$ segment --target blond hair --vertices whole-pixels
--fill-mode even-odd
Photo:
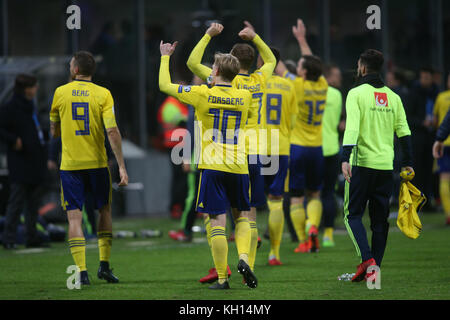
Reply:
[[[215,61],[214,63],[218,69],[219,73],[219,75],[223,80],[231,82],[239,72],[240,70],[240,64],[238,59],[232,55],[230,54],[220,53],[216,53],[215,56]]]

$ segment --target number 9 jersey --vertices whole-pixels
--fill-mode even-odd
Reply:
[[[114,103],[110,91],[89,81],[83,80],[73,80],[75,81],[59,87],[55,91],[49,118],[53,122],[59,122],[61,126],[62,152],[61,170],[79,170],[101,168],[107,167],[107,158],[105,146],[105,138],[104,129],[112,128],[117,126],[114,113]]]
[[[322,121],[327,94],[328,86],[326,79],[321,75],[317,81],[305,80],[289,73],[286,73],[285,77],[291,79],[295,89],[298,103],[299,111],[296,123],[291,136],[291,144],[299,145],[309,147],[315,147],[322,146]]]

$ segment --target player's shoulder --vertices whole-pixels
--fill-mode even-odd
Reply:
[[[437,97],[437,100],[450,100],[450,90],[445,90],[447,91],[440,92]]]
[[[90,83],[91,89],[92,90],[93,90],[99,95],[108,96],[106,95],[111,95],[111,93],[109,89],[107,88],[92,82]]]

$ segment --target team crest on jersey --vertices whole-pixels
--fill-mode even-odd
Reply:
[[[376,106],[383,107],[388,107],[388,102],[387,95],[386,93],[374,92],[375,98]]]
[[[191,86],[184,86],[184,91],[186,92],[190,92],[191,90]]]

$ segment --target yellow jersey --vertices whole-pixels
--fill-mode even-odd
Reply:
[[[246,128],[246,134],[248,137],[246,140],[246,149],[248,154],[267,154],[265,144],[267,139],[259,139],[259,129],[265,128],[265,116],[262,111],[263,101],[263,96],[267,80],[271,77],[276,65],[276,59],[271,50],[257,34],[252,41],[256,46],[265,64],[258,70],[251,74],[239,74],[232,80],[232,86],[241,89],[249,90],[252,94],[253,102],[248,113],[248,122]],[[195,47],[188,58],[187,65],[192,72],[205,81],[211,75],[212,69],[207,66],[200,64],[205,50],[211,38],[208,34],[205,34]]]
[[[252,93],[252,103],[248,113],[248,121],[246,126],[247,144],[247,151],[249,155],[260,154],[267,154],[265,143],[265,139],[260,139],[260,129],[265,129],[265,115],[262,111],[263,103],[263,97],[266,85],[266,76],[258,70],[251,74],[239,74],[233,79],[232,84],[235,88],[247,90]]]
[[[292,81],[296,93],[299,111],[296,123],[291,136],[291,144],[294,144],[309,147],[315,147],[322,146],[322,119],[325,108],[328,86],[326,79],[321,75],[317,81],[304,80],[302,77],[297,77],[290,73],[286,73],[285,76]]]
[[[249,91],[235,88],[230,85],[216,85],[210,89],[207,85],[193,86],[184,86],[171,83],[169,71],[169,56],[162,56],[159,77],[160,90],[178,99],[182,102],[191,105],[195,108],[198,126],[196,130],[201,141],[201,147],[198,162],[198,168],[241,174],[248,174],[248,166],[245,148],[245,135],[243,131],[248,118],[248,111],[252,102],[252,96]]]
[[[295,92],[293,86],[290,81],[279,76],[274,75],[267,81],[266,90],[263,100],[263,112],[265,116],[267,132],[267,150],[269,155],[290,155],[290,138],[292,126],[292,116],[298,114],[298,107]],[[278,130],[278,139],[274,141],[272,138],[271,130]]]
[[[441,92],[437,97],[434,108],[434,114],[438,121],[438,125],[440,126],[450,108],[450,90],[446,90],[448,91]],[[444,142],[445,147],[446,146],[450,146],[450,135]]]
[[[105,146],[105,138],[104,129],[112,128],[117,126],[114,113],[114,104],[112,96],[109,90],[95,84],[90,81],[80,80],[76,80],[65,85],[58,87],[55,91],[50,113],[50,120],[53,122],[59,122],[61,127],[62,151],[61,170],[76,170],[91,169],[107,167],[107,158]]]

